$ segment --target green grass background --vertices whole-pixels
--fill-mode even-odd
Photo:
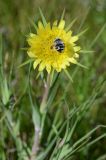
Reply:
[[[32,117],[32,110],[30,100],[30,96],[35,108],[38,105],[38,111],[43,91],[43,80],[41,77],[37,78],[38,72],[37,70],[34,71],[32,67],[30,69],[28,64],[20,68],[17,67],[28,59],[27,52],[21,49],[27,47],[26,38],[30,31],[34,32],[34,28],[30,21],[36,22],[41,19],[38,8],[41,8],[47,21],[53,21],[60,18],[64,8],[65,10],[65,19],[67,25],[76,18],[77,18],[72,28],[74,34],[78,34],[87,28],[87,32],[80,36],[79,43],[82,49],[86,51],[80,54],[80,63],[88,67],[88,70],[75,65],[71,65],[68,69],[69,74],[73,77],[73,84],[63,71],[59,76],[54,87],[51,91],[48,102],[49,110],[46,116],[46,125],[45,125],[41,143],[41,153],[45,153],[46,157],[42,157],[41,159],[56,159],[57,154],[54,150],[56,148],[59,153],[60,149],[56,145],[58,141],[62,140],[65,134],[65,129],[59,134],[60,129],[66,118],[67,112],[75,107],[81,106],[85,106],[84,112],[78,112],[67,124],[69,123],[69,127],[68,134],[73,127],[79,114],[83,117],[78,123],[74,130],[73,134],[70,139],[64,146],[68,143],[70,147],[81,137],[99,125],[106,125],[106,82],[105,84],[106,76],[106,0],[16,0],[0,0],[0,32],[1,36],[0,41],[0,93],[0,160],[21,160],[20,152],[17,148],[21,149],[29,153],[32,145],[34,131]],[[99,141],[91,146],[84,145],[84,148],[75,151],[68,159],[79,160],[106,160],[106,131],[105,127],[99,127],[90,137],[90,142],[101,135],[105,135]],[[55,137],[57,133],[59,133],[58,138],[46,155],[45,151],[50,143]],[[54,120],[56,115],[58,116],[54,123]],[[22,142],[24,147],[19,144]],[[29,76],[30,78],[30,86],[29,83]],[[94,52],[85,52],[87,51],[92,51]],[[53,157],[52,156],[53,151],[54,151]],[[55,127],[53,128],[52,123]]]

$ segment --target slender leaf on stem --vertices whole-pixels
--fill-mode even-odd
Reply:
[[[30,59],[24,62],[20,65],[17,67],[20,68],[30,63],[31,62],[33,62],[33,59]]]
[[[71,76],[67,70],[65,69],[64,71],[67,76],[72,83],[73,81],[73,80]]]
[[[69,31],[76,21],[77,19],[76,17],[66,28],[66,29],[64,30]]]
[[[65,8],[64,8],[61,16],[60,21],[64,19],[65,12]]]
[[[39,7],[39,10],[42,20],[44,26],[46,26],[47,22],[45,18],[41,9]]]
[[[106,27],[106,22],[101,29],[92,42],[90,46],[90,47],[94,47],[93,46],[97,41],[103,32]]]

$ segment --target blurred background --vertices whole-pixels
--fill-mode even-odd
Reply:
[[[21,139],[31,146],[31,140],[33,133],[33,125],[31,119],[31,110],[28,95],[28,71],[29,65],[19,68],[18,67],[21,63],[25,62],[28,58],[26,51],[22,50],[22,48],[27,47],[26,38],[30,31],[34,32],[34,28],[31,22],[37,23],[38,20],[41,19],[39,12],[39,6],[44,14],[48,22],[49,21],[53,21],[60,18],[63,11],[65,8],[65,15],[66,25],[67,25],[76,18],[76,21],[72,27],[73,34],[78,34],[87,28],[87,30],[80,38],[79,43],[82,49],[88,51],[94,51],[92,52],[85,52],[80,55],[80,63],[88,67],[88,69],[84,69],[80,67],[73,65],[70,67],[69,72],[72,75],[74,83],[72,84],[63,73],[59,78],[59,88],[56,94],[55,99],[57,99],[53,103],[53,107],[50,112],[55,114],[56,110],[56,105],[60,105],[60,100],[64,93],[65,94],[69,107],[71,108],[73,104],[81,105],[83,103],[92,95],[95,89],[99,87],[101,91],[98,95],[90,110],[85,117],[76,130],[74,138],[82,136],[97,125],[101,124],[106,126],[106,84],[104,84],[106,77],[106,0],[16,0],[0,0],[0,33],[2,36],[0,44],[0,50],[2,47],[3,65],[3,70],[6,77],[8,91],[7,102],[16,102],[15,106],[10,105],[9,104],[10,108],[6,107],[11,111],[13,117],[12,117],[14,121],[20,121],[20,127],[19,127]],[[11,134],[7,127],[5,123],[5,117],[4,113],[0,107],[0,160],[13,160],[17,159],[17,154],[14,148],[14,142],[12,138]],[[75,154],[73,160],[106,160],[106,138],[103,138],[91,147]],[[37,72],[32,69],[31,74],[31,89],[33,101],[35,101],[35,96],[37,99],[36,103],[39,104],[41,97],[41,93],[43,89],[42,85],[42,81],[36,78]],[[99,136],[104,133],[106,133],[106,130],[100,128],[94,133],[92,138]],[[3,92],[0,90],[0,99],[3,99],[3,94],[7,93],[4,88]],[[1,85],[3,89],[3,86],[1,81]],[[53,118],[51,114],[51,119]]]

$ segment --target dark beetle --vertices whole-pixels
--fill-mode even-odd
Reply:
[[[65,46],[63,42],[60,38],[56,38],[54,41],[54,46],[57,51],[61,53],[64,51]]]

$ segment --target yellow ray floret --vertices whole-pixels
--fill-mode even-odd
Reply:
[[[59,25],[57,21],[54,22],[52,26],[48,22],[45,27],[42,22],[39,21],[38,23],[38,27],[36,33],[37,34],[30,33],[30,34],[27,39],[29,46],[28,50],[27,52],[30,57],[34,59],[34,65],[33,63],[34,70],[38,65],[39,67],[39,71],[43,71],[45,68],[49,74],[50,73],[52,68],[58,72],[59,72],[63,69],[66,69],[67,66],[70,66],[70,63],[77,63],[77,59],[79,56],[78,51],[80,50],[80,46],[76,46],[75,42],[78,40],[78,36],[72,36],[72,32],[71,30],[67,32],[65,29],[65,21],[63,20],[62,19],[59,23]]]

